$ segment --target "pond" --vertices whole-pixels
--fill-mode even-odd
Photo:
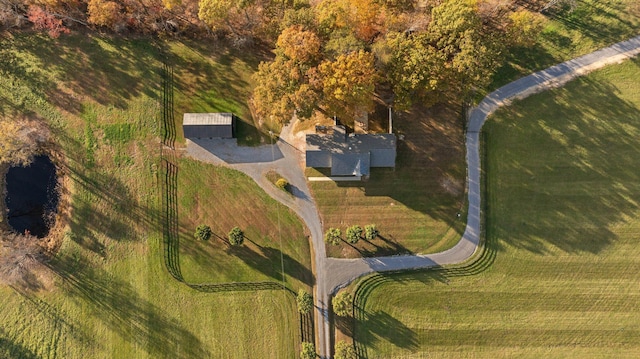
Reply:
[[[53,224],[59,200],[59,195],[57,189],[56,167],[47,156],[42,155],[35,157],[32,163],[26,167],[11,167],[6,174],[6,196],[5,201],[8,212],[8,223],[17,233],[29,233],[40,238],[45,237]]]

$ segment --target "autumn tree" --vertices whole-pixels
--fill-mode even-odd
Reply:
[[[325,61],[318,66],[318,82],[322,84],[323,98],[321,102],[330,115],[334,114],[350,120],[354,119],[358,110],[371,111],[374,104],[373,97],[377,75],[374,65],[374,56],[369,52],[359,51],[338,56],[335,61]]]
[[[257,84],[253,94],[253,102],[256,113],[261,118],[276,123],[286,123],[293,115],[295,110],[298,117],[304,119],[311,116],[319,100],[319,91],[309,85],[309,71],[315,67],[320,58],[321,41],[315,33],[309,30],[305,30],[300,26],[291,26],[283,31],[276,43],[276,58],[270,63],[261,63],[255,76]]]
[[[43,7],[36,5],[30,5],[27,14],[28,20],[32,22],[35,29],[45,31],[53,38],[58,38],[62,33],[66,34],[71,31],[64,25],[63,20],[57,17],[53,14],[47,11]]]
[[[544,27],[545,17],[538,13],[534,13],[524,9],[511,13],[508,17],[510,22],[507,26],[507,38],[511,46],[517,46],[530,47],[534,45],[540,33]]]
[[[384,31],[383,27],[384,21],[384,9],[377,0],[324,0],[316,6],[316,13],[319,26],[326,35],[340,29],[347,29],[352,32],[358,38],[363,41],[372,41],[377,34]]]
[[[117,3],[113,1],[97,0],[89,0],[87,6],[88,18],[88,22],[95,25],[113,28],[116,23],[120,20],[121,12],[121,6]]]

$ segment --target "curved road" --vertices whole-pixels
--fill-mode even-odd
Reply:
[[[308,226],[313,244],[316,281],[315,293],[317,341],[317,348],[321,358],[328,358],[331,352],[330,327],[328,319],[329,298],[334,292],[359,277],[374,272],[426,268],[463,262],[471,257],[479,246],[481,225],[480,219],[481,211],[479,133],[488,116],[501,106],[508,105],[514,100],[525,98],[535,93],[562,86],[574,78],[610,64],[617,63],[640,54],[640,35],[633,38],[535,73],[508,84],[487,95],[470,113],[466,136],[467,185],[469,207],[465,231],[460,241],[452,248],[443,252],[433,254],[351,259],[327,258],[323,239],[322,226],[317,210],[299,165],[303,153],[283,140],[279,140],[276,145],[245,149],[220,142],[189,142],[187,150],[191,156],[214,163],[225,164],[249,174],[266,192],[295,211]],[[270,169],[276,169],[294,185],[293,198],[276,189],[263,175]],[[281,138],[290,139],[291,124],[283,129]]]

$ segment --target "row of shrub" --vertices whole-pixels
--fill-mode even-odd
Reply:
[[[227,238],[230,244],[235,245],[242,245],[244,241],[244,233],[240,228],[236,226],[236,227],[232,228],[228,234]],[[213,233],[210,226],[202,224],[195,229],[194,237],[198,240],[206,241],[210,239]]]
[[[375,224],[369,224],[364,227],[364,229],[358,225],[354,225],[347,228],[345,232],[345,239],[348,243],[355,244],[361,239],[363,238],[366,240],[372,240],[379,236],[379,232]],[[330,243],[334,245],[339,245],[341,240],[343,240],[341,230],[338,228],[329,228],[325,233],[325,242]]]

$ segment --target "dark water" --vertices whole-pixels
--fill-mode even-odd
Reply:
[[[55,166],[47,156],[37,156],[29,167],[11,167],[8,171],[6,177],[7,194],[5,201],[8,211],[8,223],[16,232],[23,233],[27,232],[40,238],[46,236],[54,220],[54,216],[59,200],[56,188],[57,181]]]

